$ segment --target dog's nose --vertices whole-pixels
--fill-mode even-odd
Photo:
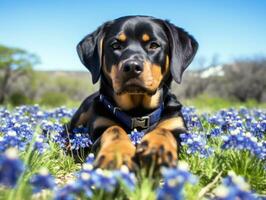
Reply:
[[[129,75],[137,75],[141,74],[143,70],[143,66],[142,63],[138,62],[140,61],[131,60],[126,62],[125,62],[122,67],[124,73],[128,74]]]

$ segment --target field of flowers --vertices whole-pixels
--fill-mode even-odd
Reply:
[[[230,109],[220,110],[216,112],[199,114],[194,108],[187,107],[183,108],[183,113],[190,132],[180,135],[182,148],[177,168],[161,168],[161,176],[154,177],[150,174],[146,174],[141,170],[136,174],[128,171],[127,167],[123,166],[120,170],[110,171],[93,168],[94,155],[90,154],[85,159],[84,164],[75,163],[73,158],[65,153],[66,139],[70,140],[72,150],[77,150],[84,147],[89,147],[91,142],[86,129],[77,129],[75,135],[69,136],[63,132],[63,124],[67,122],[75,110],[62,107],[51,110],[44,109],[36,106],[22,106],[12,109],[0,108],[0,199],[18,200],[27,199],[50,199],[61,200],[84,199],[118,199],[147,200],[157,199],[161,200],[198,199],[210,199],[227,200],[244,199],[248,200],[257,199],[266,199],[266,110],[246,109]],[[130,134],[133,143],[138,143],[144,133],[135,131]],[[80,157],[85,157],[81,152]]]

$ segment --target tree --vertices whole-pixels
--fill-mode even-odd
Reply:
[[[235,61],[235,63],[230,65],[225,65],[224,67],[225,75],[224,86],[229,95],[234,97],[240,101],[244,102],[250,99],[254,99],[259,102],[265,101],[264,97],[265,93],[266,83],[266,58],[254,58],[256,59],[243,60],[245,59]]]
[[[12,81],[16,81],[22,76],[28,75],[33,72],[32,68],[34,65],[39,63],[39,60],[37,56],[33,54],[31,54],[24,50],[17,48],[11,48],[6,46],[0,45],[0,104],[4,103],[6,99],[6,96],[8,92],[9,83]]]

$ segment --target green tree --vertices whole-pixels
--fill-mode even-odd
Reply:
[[[12,81],[16,81],[22,76],[28,75],[32,73],[33,72],[32,67],[37,64],[39,63],[39,58],[35,55],[27,52],[27,51],[17,48],[12,48],[2,45],[0,45],[0,104],[4,103],[9,89],[9,83]]]

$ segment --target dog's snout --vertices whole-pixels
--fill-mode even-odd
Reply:
[[[125,62],[122,67],[123,72],[129,75],[138,75],[142,73],[143,69],[143,64],[141,62],[133,60],[131,60],[126,62]]]

